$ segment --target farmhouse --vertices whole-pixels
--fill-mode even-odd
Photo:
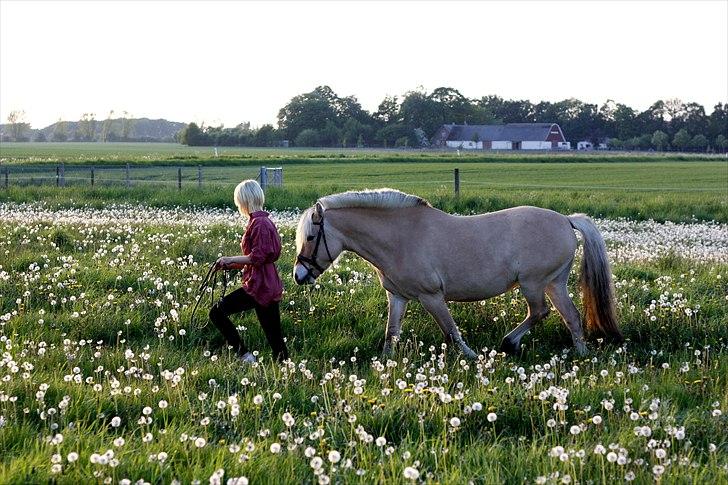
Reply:
[[[450,124],[442,125],[437,131],[431,143],[435,147],[466,149],[522,150],[536,150],[569,149],[571,143],[567,142],[559,125],[555,123],[510,123],[501,125],[460,125]]]

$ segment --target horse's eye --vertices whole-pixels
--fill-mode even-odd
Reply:
[[[310,235],[308,236],[307,237],[307,241],[312,241],[314,238],[314,236]]]

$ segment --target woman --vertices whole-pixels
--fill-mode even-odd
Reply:
[[[283,286],[274,263],[279,258],[281,249],[281,240],[275,225],[269,218],[269,214],[263,210],[264,200],[263,190],[255,180],[244,180],[234,190],[234,201],[240,213],[249,218],[248,225],[241,241],[242,256],[220,257],[216,263],[217,268],[224,270],[233,269],[242,269],[242,287],[227,295],[213,306],[209,314],[211,320],[245,363],[254,363],[256,359],[243,343],[237,330],[228,317],[232,314],[254,309],[272,350],[274,358],[279,361],[287,360],[288,354],[281,330],[279,303],[281,298]]]

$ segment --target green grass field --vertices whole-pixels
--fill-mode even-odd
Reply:
[[[530,162],[553,161],[658,161],[662,160],[685,161],[726,159],[725,155],[673,153],[627,152],[544,152],[530,153],[526,151],[512,152],[482,152],[462,150],[459,154],[452,150],[443,150],[355,148],[320,148],[277,148],[219,147],[217,157],[213,147],[192,147],[170,143],[26,143],[4,142],[0,144],[0,160],[4,163],[54,163],[62,161],[68,163],[129,162],[138,164],[166,162],[176,164],[216,164],[228,162],[249,161],[256,163],[275,160],[281,163],[322,159],[331,159],[345,161],[419,161],[429,159],[455,161],[459,160],[482,161],[526,161]]]
[[[461,156],[404,152],[243,150],[217,159],[181,146],[1,144],[0,159],[9,170],[9,188],[0,191],[0,483],[170,483],[438,483],[449,484],[596,483],[728,483],[728,229],[728,161],[722,158],[598,154]],[[285,284],[281,317],[293,361],[283,366],[273,363],[261,329],[252,313],[234,319],[249,346],[259,351],[260,363],[245,367],[229,353],[215,329],[205,325],[206,299],[195,323],[190,320],[195,293],[208,263],[222,254],[237,254],[244,222],[218,209],[232,207],[232,189],[239,179],[256,176],[259,165],[284,166],[285,188],[267,190],[267,209],[282,210],[307,207],[321,195],[357,188],[389,186],[426,197],[437,207],[456,213],[486,212],[525,203],[608,218],[599,222],[608,239],[625,344],[617,348],[592,340],[587,357],[573,356],[570,337],[555,311],[524,338],[524,355],[509,358],[492,350],[527,313],[517,289],[485,302],[451,304],[451,310],[470,346],[481,351],[477,362],[464,361],[458,351],[444,347],[438,327],[416,302],[409,304],[402,338],[393,357],[381,357],[387,302],[370,265],[347,253],[313,288],[294,285],[291,274],[295,253],[291,215],[282,214],[283,253],[278,265]],[[54,187],[55,164],[66,162],[67,187]],[[107,167],[132,162],[132,188],[124,188],[122,170]],[[461,170],[461,195],[452,194],[452,169]],[[183,190],[176,190],[176,166],[183,166]],[[686,223],[623,222],[608,219],[622,218]],[[203,189],[196,188],[197,164],[203,166]],[[96,187],[89,187],[90,166],[97,166]],[[575,273],[569,285],[580,308]],[[42,170],[52,178],[30,183]]]
[[[489,162],[447,163],[427,159],[418,162],[320,161],[290,162],[284,165],[284,190],[270,190],[268,198],[269,207],[280,209],[309,206],[320,196],[352,189],[390,187],[425,197],[435,205],[445,210],[463,213],[485,212],[520,205],[537,205],[566,213],[582,212],[601,217],[626,217],[639,220],[650,218],[675,221],[706,220],[728,221],[728,161],[590,162],[562,162],[540,163]],[[232,189],[242,178],[256,178],[259,166],[257,161],[202,168],[203,189],[197,190],[197,167],[183,167],[183,191],[177,191],[177,167],[137,166],[131,169],[132,189],[125,189],[125,171],[121,168],[96,168],[94,174],[96,187],[90,187],[91,170],[88,166],[68,165],[65,171],[67,188],[54,188],[56,175],[54,166],[9,166],[9,190],[0,192],[0,200],[21,202],[41,200],[62,205],[89,203],[97,205],[135,201],[153,206],[190,205],[229,207]],[[460,197],[453,196],[453,170],[456,166],[460,171]]]
[[[215,329],[203,324],[207,301],[198,324],[190,323],[192,302],[206,263],[221,254],[236,254],[241,228],[197,219],[189,225],[159,225],[159,215],[148,214],[149,222],[130,224],[121,220],[97,224],[82,216],[75,222],[33,219],[33,208],[13,222],[0,221],[0,340],[3,346],[0,397],[0,483],[147,481],[153,483],[207,481],[224,471],[223,480],[244,476],[252,483],[567,483],[613,483],[631,479],[636,483],[724,483],[728,478],[727,297],[728,265],[687,259],[674,254],[647,261],[621,261],[615,267],[621,325],[628,340],[622,348],[590,342],[592,353],[582,358],[572,355],[569,335],[555,313],[524,338],[525,355],[511,359],[490,350],[525,316],[525,305],[517,290],[483,303],[454,304],[450,307],[470,345],[482,351],[478,362],[465,362],[455,349],[443,349],[440,331],[418,304],[411,304],[404,321],[404,337],[391,360],[380,357],[386,310],[385,296],[369,266],[350,254],[320,279],[320,288],[297,287],[290,277],[294,255],[292,228],[282,228],[284,251],[279,265],[286,289],[282,316],[293,363],[275,365],[253,314],[236,319],[249,345],[260,352],[260,364],[246,368],[228,353]]]

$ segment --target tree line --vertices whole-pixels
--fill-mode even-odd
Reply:
[[[610,148],[635,150],[728,151],[728,104],[718,102],[709,116],[702,105],[677,99],[659,100],[642,112],[610,99],[600,106],[572,98],[556,102],[542,101],[534,104],[528,100],[512,100],[493,95],[475,99],[467,98],[454,88],[441,87],[429,92],[421,88],[398,96],[386,96],[373,113],[365,111],[355,96],[339,97],[329,86],[318,86],[313,91],[293,97],[279,112],[277,127],[268,124],[254,130],[247,122],[232,128],[198,126],[192,122],[179,133],[179,142],[190,145],[279,146],[283,144],[306,147],[427,147],[436,131],[442,124],[487,124],[557,122],[570,142],[589,141],[594,144],[607,143]]]
[[[51,141],[56,142],[74,141],[79,142],[103,142],[126,141],[141,141],[133,137],[134,120],[126,110],[120,117],[114,119],[114,110],[111,110],[106,118],[98,121],[94,112],[83,113],[77,122],[64,121],[60,119],[49,127],[41,130],[32,130],[30,125],[26,120],[26,113],[21,110],[14,110],[7,116],[7,133],[3,133],[3,141],[30,142],[28,141],[43,142]]]

